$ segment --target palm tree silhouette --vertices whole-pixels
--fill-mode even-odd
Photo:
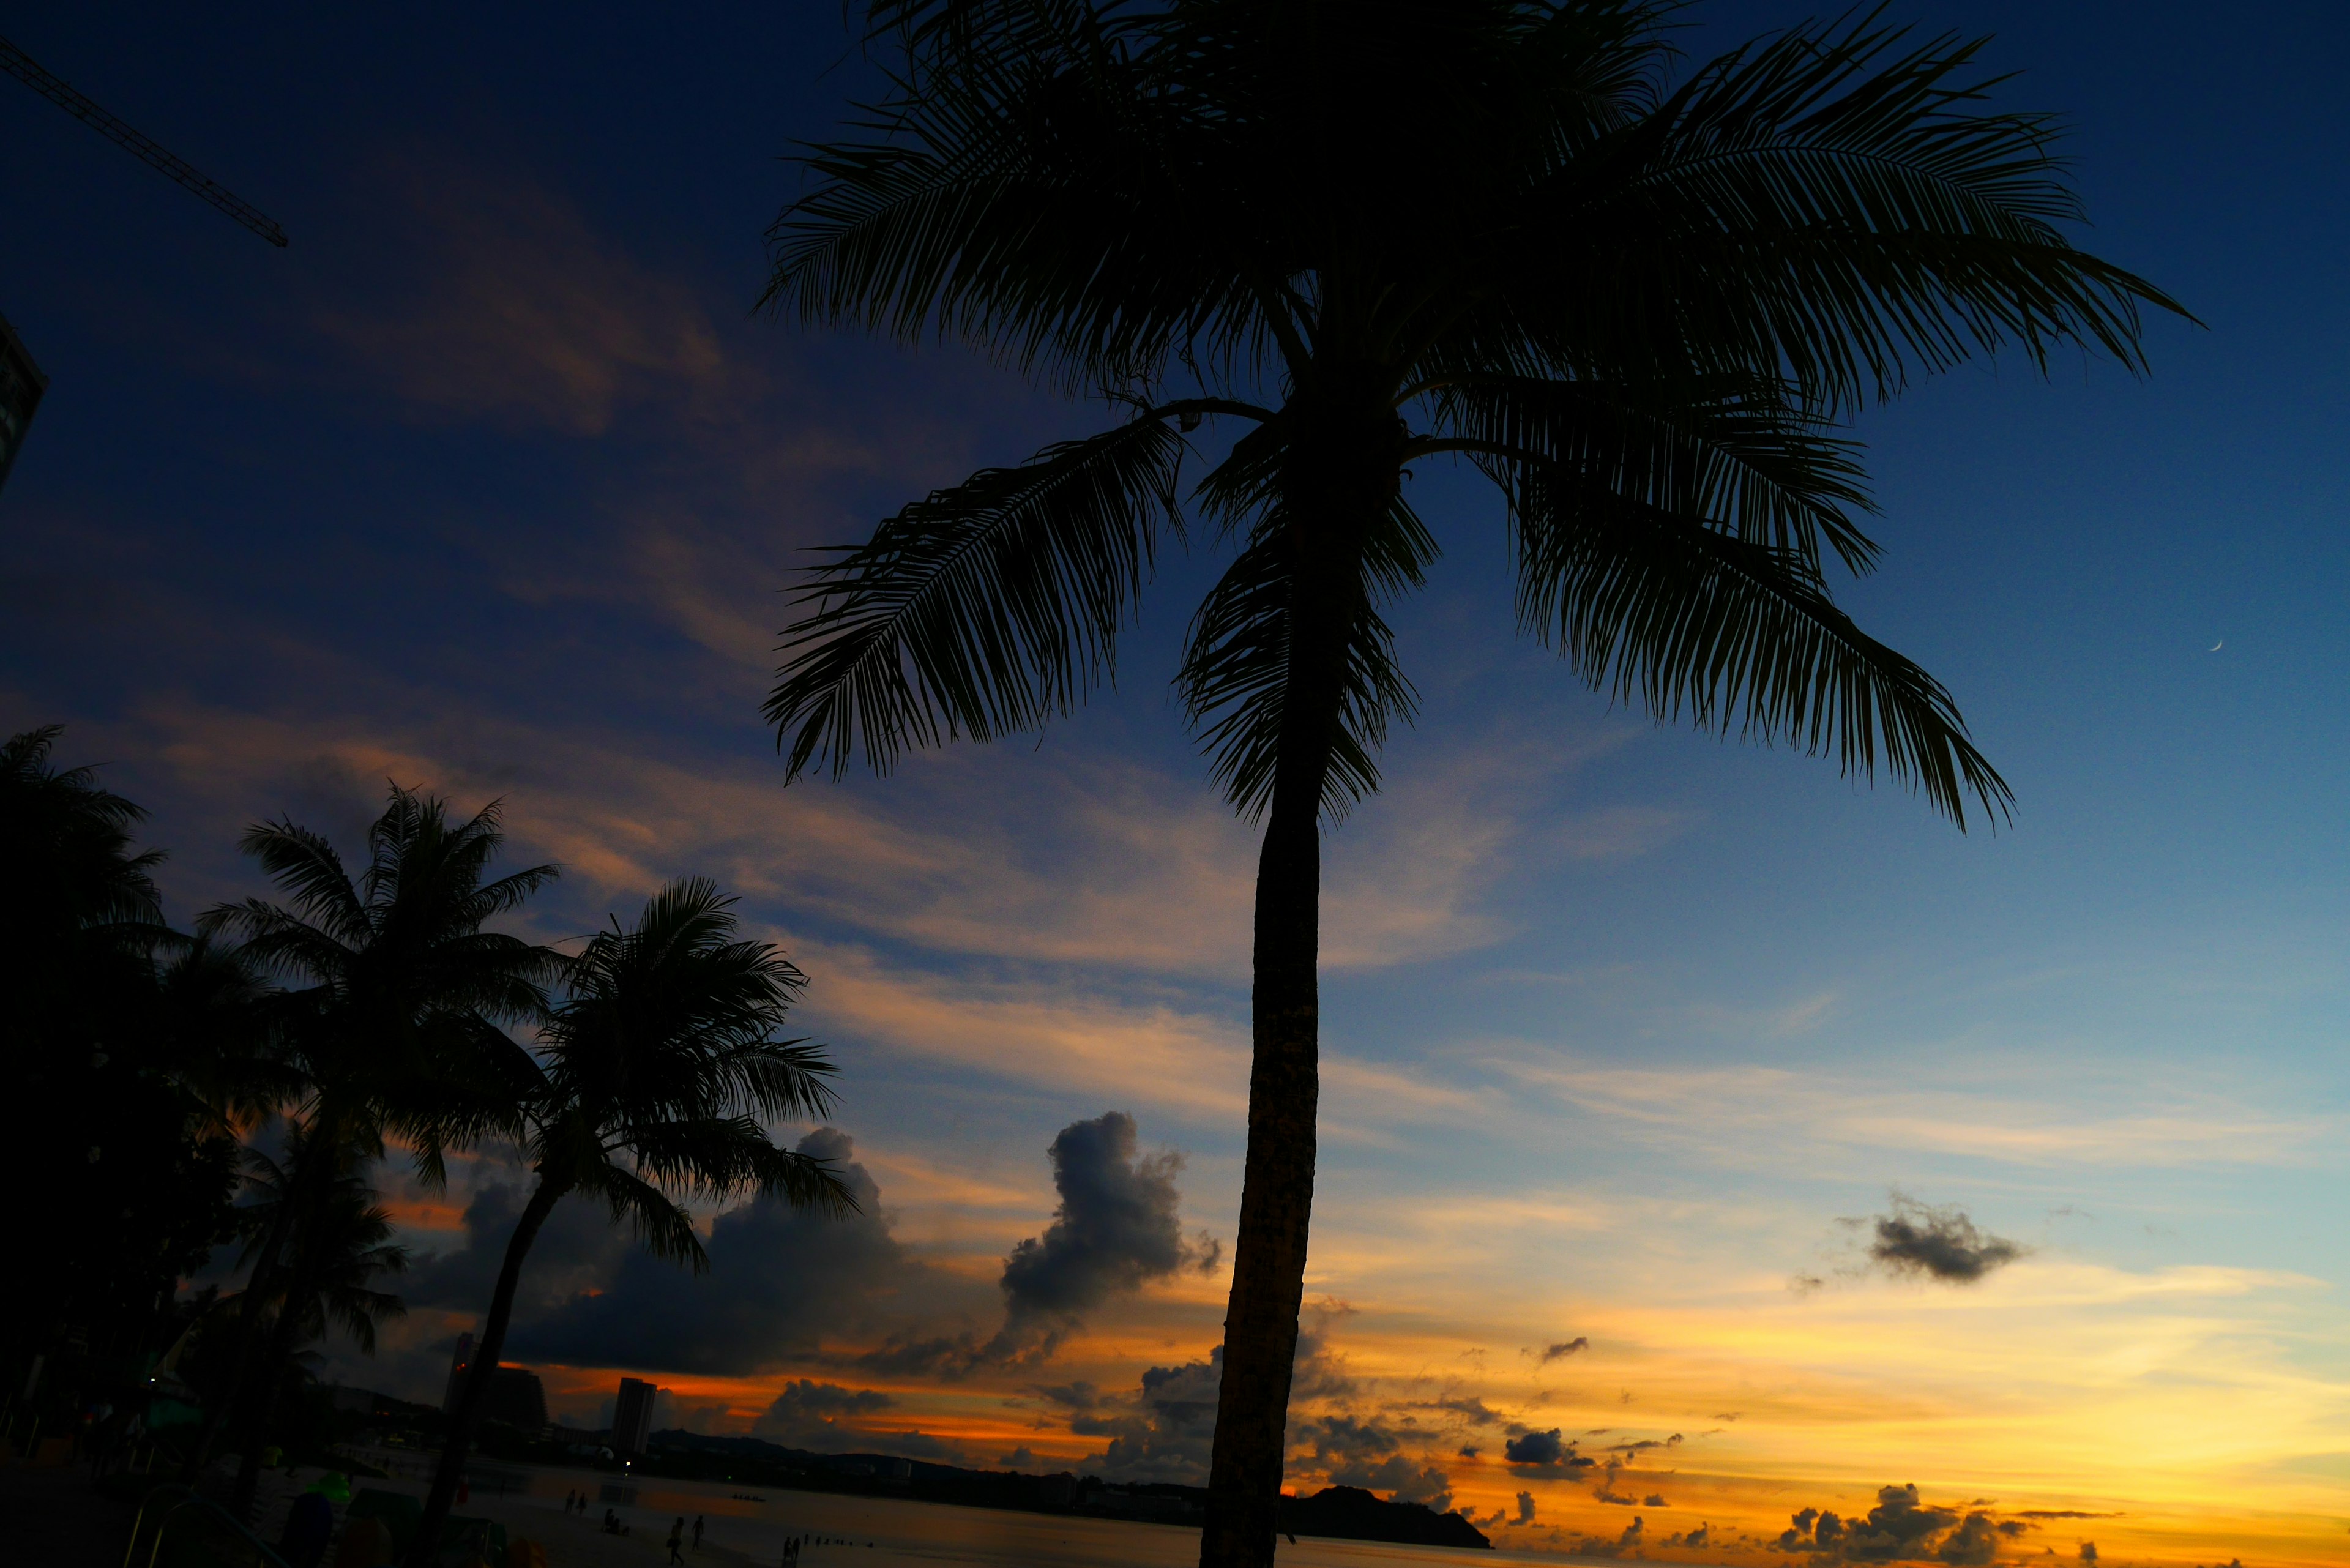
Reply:
[[[371,1288],[380,1275],[404,1273],[411,1259],[408,1249],[394,1242],[392,1220],[376,1191],[357,1175],[345,1170],[330,1177],[328,1194],[315,1222],[305,1231],[300,1245],[319,1252],[313,1293],[296,1305],[296,1344],[315,1343],[338,1327],[364,1355],[375,1355],[379,1324],[405,1314],[405,1305],[397,1295]],[[238,1233],[244,1241],[238,1266],[251,1263],[290,1201],[304,1161],[318,1157],[297,1133],[289,1141],[283,1162],[256,1148],[246,1150],[247,1180],[256,1198],[238,1210]],[[241,1312],[286,1313],[284,1300],[258,1300],[248,1291],[223,1302]]]
[[[512,1234],[478,1345],[450,1422],[418,1542],[436,1541],[462,1474],[483,1391],[499,1363],[525,1260],[547,1216],[569,1194],[603,1201],[654,1253],[705,1270],[707,1258],[681,1198],[717,1201],[746,1191],[839,1212],[857,1207],[847,1189],[825,1160],[774,1146],[760,1120],[827,1114],[834,1096],[825,1079],[834,1071],[820,1046],[773,1038],[806,979],[771,946],[737,938],[732,902],[702,878],[670,884],[649,901],[632,929],[613,928],[592,938],[566,972],[567,1000],[550,1015],[538,1044],[542,1083],[527,1103],[525,1150],[538,1179]]]
[[[2079,214],[2044,116],[1991,109],[1972,40],[1910,38],[1870,12],[1775,34],[1679,76],[1667,0],[875,0],[868,43],[891,47],[890,88],[853,134],[801,158],[812,187],[776,220],[767,303],[805,321],[964,339],[1066,391],[1103,390],[1129,418],[918,500],[816,569],[767,709],[793,775],[863,758],[886,773],[908,747],[1024,731],[1068,711],[1104,675],[1160,545],[1185,537],[1184,434],[1209,419],[1243,427],[1189,490],[1189,510],[1236,553],[1195,615],[1176,683],[1227,798],[1263,829],[1256,893],[1249,1138],[1201,1563],[1270,1563],[1315,1162],[1321,831],[1377,787],[1383,736],[1417,708],[1384,612],[1425,580],[1442,542],[1410,503],[1414,469],[1465,460],[1498,487],[1515,559],[1519,630],[1554,644],[1584,681],[1655,716],[1835,755],[1847,774],[1889,774],[1963,826],[1970,803],[1997,817],[2012,798],[1938,680],[1859,628],[1832,600],[1826,559],[1865,573],[1879,554],[1856,520],[1872,509],[1847,417],[1908,380],[2007,347],[2038,368],[2067,345],[2142,369],[2140,306],[2179,308],[2149,284],[2072,245],[2061,226]]]
[[[297,1240],[323,1221],[337,1180],[393,1135],[410,1148],[428,1188],[444,1179],[443,1154],[494,1133],[518,1131],[520,1103],[537,1075],[527,1053],[502,1026],[537,1019],[561,958],[551,950],[484,926],[516,909],[558,873],[546,864],[493,878],[487,874],[503,844],[499,805],[453,823],[444,802],[394,786],[385,812],[369,829],[369,865],[354,878],[328,840],[286,820],[253,826],[240,842],[288,898],[285,906],[255,898],[208,909],[199,929],[238,937],[250,962],[296,983],[277,1000],[278,1062],[293,1087],[292,1110],[317,1157],[296,1167],[286,1202],[255,1257],[249,1292],[304,1302],[316,1295],[327,1254]],[[239,1403],[255,1397],[233,1501],[240,1515],[250,1509],[271,1402],[296,1342],[299,1314],[278,1314],[267,1347],[254,1365],[250,1317],[240,1322],[232,1395],[209,1415],[192,1462]],[[291,1253],[287,1282],[276,1281],[280,1253]]]

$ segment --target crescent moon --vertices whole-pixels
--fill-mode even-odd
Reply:
[[[2224,639],[2215,642],[2208,651],[2212,652],[2220,651],[2224,646]]]

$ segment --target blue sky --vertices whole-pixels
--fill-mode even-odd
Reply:
[[[1897,17],[1991,32],[2014,99],[2066,112],[2094,248],[2171,289],[2204,323],[2154,322],[2148,381],[2080,360],[1970,368],[1865,416],[1887,562],[1843,595],[1866,626],[1942,677],[2018,795],[2012,829],[1960,836],[1897,789],[1853,786],[1825,763],[1663,729],[1608,710],[1509,626],[1498,508],[1461,475],[1420,476],[1448,555],[1399,628],[1428,715],[1389,750],[1388,791],[1333,840],[1326,1026],[1335,1058],[1315,1277],[1362,1411],[1402,1409],[1412,1378],[1451,1379],[1542,1430],[1631,1392],[1662,1431],[1751,1404],[1706,1470],[1729,1516],[1783,1484],[1857,1500],[1893,1480],[2116,1500],[2133,1471],[2194,1501],[2173,1529],[2135,1501],[2149,1561],[2255,1539],[2279,1556],[2350,1517],[2345,1211],[2345,642],[2350,102],[2336,78],[2350,25],[2341,7],[1909,3]],[[844,1114],[904,1244],[963,1282],[952,1306],[984,1332],[1003,1251],[1052,1218],[1045,1146],[1069,1122],[1130,1110],[1147,1145],[1184,1150],[1183,1223],[1229,1239],[1236,1195],[1248,837],[1217,805],[1166,692],[1173,645],[1212,562],[1170,560],[1123,656],[1120,686],[1043,739],[919,759],[894,779],[783,788],[757,711],[795,550],[852,536],[908,497],[1097,420],[956,350],[815,336],[754,316],[764,225],[795,186],[780,158],[866,79],[828,5],[637,14],[621,8],[409,8],[394,20],[255,5],[231,16],[99,5],[11,20],[13,41],[285,223],[294,244],[276,253],[12,82],[0,87],[0,305],[53,381],[0,507],[0,723],[69,722],[66,752],[150,806],[180,913],[248,884],[229,846],[243,822],[283,810],[348,834],[386,774],[511,807],[520,848],[569,867],[541,928],[581,931],[665,875],[716,874],[815,976],[808,1012],[847,1064]],[[2037,1250],[1970,1292],[1862,1277],[1839,1218],[1884,1211],[1895,1185]],[[1107,1305],[1061,1355],[1106,1389],[1212,1344],[1221,1283],[1191,1274]],[[1565,1484],[1519,1544],[1572,1544],[1619,1511]],[[1572,1388],[1545,1386],[1516,1353],[1553,1326],[1594,1341]],[[913,1379],[890,1386],[901,1419],[980,1435],[973,1410]],[[846,1377],[837,1362],[747,1367],[706,1418],[757,1407],[784,1376]],[[1802,13],[1727,3],[1698,9],[1697,53]],[[1519,1489],[1492,1460],[1445,1459],[1452,1490],[1480,1511]],[[2071,1345],[2137,1347],[2132,1366],[2068,1382]],[[1082,1458],[1082,1434],[1050,1428],[1035,1451]]]

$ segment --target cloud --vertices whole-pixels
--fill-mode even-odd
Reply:
[[[1503,1459],[1522,1473],[1555,1479],[1572,1475],[1575,1470],[1593,1468],[1596,1461],[1577,1452],[1575,1441],[1563,1439],[1563,1429],[1534,1430],[1515,1428],[1504,1445]]]
[[[397,194],[386,205],[400,214],[384,238],[404,261],[395,276],[420,280],[419,287],[380,293],[367,309],[324,310],[317,322],[372,377],[387,382],[413,406],[444,415],[588,436],[606,432],[624,408],[652,401],[671,403],[720,381],[726,368],[709,317],[689,286],[645,268],[594,231],[573,204],[525,176],[472,169],[452,159],[432,168],[395,165],[376,183]]]
[[[799,1151],[833,1160],[861,1207],[858,1214],[833,1218],[762,1199],[716,1217],[708,1236],[709,1272],[698,1277],[638,1250],[629,1251],[601,1291],[577,1293],[555,1310],[516,1329],[515,1354],[572,1365],[741,1376],[816,1355],[827,1339],[868,1335],[878,1315],[892,1309],[930,1317],[960,1294],[958,1282],[908,1257],[890,1231],[875,1182],[853,1157],[852,1139],[827,1127],[803,1137]]]
[[[1537,1512],[1535,1500],[1530,1492],[1522,1490],[1516,1493],[1516,1514],[1511,1523],[1520,1526],[1530,1525],[1535,1521]]]
[[[1613,1558],[1640,1555],[1645,1534],[1643,1519],[1637,1517],[1614,1539],[1600,1537],[1585,1537],[1571,1548],[1574,1552],[1588,1557]]]
[[[634,1245],[627,1229],[614,1224],[606,1208],[574,1196],[559,1200],[536,1236],[518,1281],[515,1308],[515,1324],[534,1323],[577,1293],[600,1289]],[[463,1244],[413,1264],[400,1285],[400,1294],[411,1305],[486,1314],[510,1237],[526,1202],[529,1188],[519,1182],[492,1179],[474,1192],[463,1213]]]
[[[1877,1505],[1864,1518],[1846,1519],[1832,1511],[1806,1507],[1792,1516],[1790,1525],[1773,1544],[1781,1552],[1812,1553],[1814,1562],[1850,1563],[1939,1562],[1959,1568],[1983,1568],[1995,1561],[2001,1535],[2009,1533],[1985,1511],[1925,1504],[1915,1483],[1879,1488]]]
[[[787,1383],[753,1426],[753,1434],[787,1446],[822,1451],[840,1451],[871,1440],[876,1434],[857,1424],[859,1419],[893,1407],[896,1402],[889,1394],[870,1389],[853,1389],[804,1378]]]
[[[2028,1253],[2030,1248],[1981,1231],[1956,1206],[1929,1208],[1896,1190],[1891,1195],[1891,1212],[1860,1222],[1874,1224],[1875,1238],[1866,1251],[1871,1261],[1889,1274],[1954,1283],[1971,1283]]]
[[[1530,1348],[1521,1354],[1536,1356],[1537,1366],[1546,1366],[1554,1362],[1587,1349],[1590,1345],[1587,1337],[1579,1335],[1568,1341],[1553,1343],[1542,1348],[1538,1353]]]
[[[1223,1352],[1219,1345],[1206,1361],[1193,1361],[1176,1366],[1152,1366],[1141,1373],[1139,1392],[1118,1401],[1104,1401],[1096,1410],[1073,1416],[1068,1428],[1075,1436],[1108,1438],[1106,1449],[1085,1462],[1119,1480],[1197,1483],[1205,1477],[1215,1421]]]
[[[1187,1244],[1181,1233],[1176,1179],[1184,1160],[1175,1150],[1148,1157],[1138,1154],[1136,1121],[1127,1113],[1114,1111],[1063,1127],[1048,1152],[1060,1200],[1053,1222],[1041,1236],[1021,1241],[1005,1260],[1001,1279],[1007,1319],[997,1346],[1000,1353],[1045,1352],[1085,1314],[1112,1298],[1188,1268],[1213,1269],[1220,1251],[1211,1240]]]

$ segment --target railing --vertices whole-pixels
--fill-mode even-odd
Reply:
[[[168,1535],[177,1542],[193,1542],[211,1546],[213,1561],[253,1568],[288,1568],[284,1560],[228,1511],[183,1485],[171,1484],[153,1489],[140,1504],[122,1568],[156,1568]],[[152,1528],[144,1557],[140,1556],[140,1542]]]

